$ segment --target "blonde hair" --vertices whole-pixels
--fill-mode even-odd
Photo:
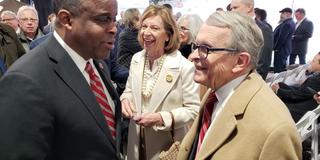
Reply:
[[[150,17],[156,16],[160,16],[162,20],[164,23],[164,27],[169,39],[165,44],[165,46],[164,50],[166,54],[171,53],[179,48],[180,44],[179,33],[176,22],[172,16],[171,12],[170,14],[168,10],[168,9],[162,6],[154,5],[150,5],[144,12],[141,18],[140,19],[140,27],[144,20]],[[138,40],[141,46],[143,46],[143,40],[140,35],[141,35],[141,29],[139,32]]]

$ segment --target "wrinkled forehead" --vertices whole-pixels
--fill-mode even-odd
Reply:
[[[220,47],[225,46],[229,39],[231,32],[231,30],[230,29],[226,27],[222,27],[212,26],[207,24],[203,24],[200,29],[198,34],[196,40],[198,44],[203,44],[211,46],[215,46],[215,47],[219,46]]]

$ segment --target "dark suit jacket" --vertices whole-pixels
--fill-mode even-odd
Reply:
[[[262,22],[258,20],[256,20],[256,23],[261,30],[263,34],[264,42],[264,44],[262,48],[258,57],[258,59],[257,72],[261,75],[263,79],[265,79],[269,71],[270,66],[271,62],[272,53],[273,47],[273,34],[271,28]]]
[[[313,93],[312,93],[306,88],[309,87],[319,92],[320,88],[320,74],[318,73],[313,75],[307,79],[306,80],[301,86],[289,86],[283,83],[279,83],[280,88],[278,90],[277,94],[284,102],[287,106],[292,116],[296,123],[307,111],[309,111],[315,109],[318,105],[314,99],[313,98]]]
[[[313,23],[307,19],[304,19],[302,22],[295,31],[293,35],[292,44],[293,42],[293,48],[292,52],[299,55],[300,54],[306,54],[307,52],[308,43],[308,39],[312,37],[313,31]]]
[[[22,57],[9,69],[7,73],[0,82],[0,160],[16,160],[21,159],[44,160],[95,160],[118,159],[121,139],[120,123],[121,117],[121,110],[119,98],[109,79],[107,66],[99,61],[94,60],[103,81],[115,104],[115,113],[117,138],[115,144],[112,138],[104,117],[96,100],[87,82],[82,74],[70,57],[53,36],[51,36],[43,43],[29,53]]]
[[[285,20],[275,28],[274,35],[274,50],[278,52],[274,54],[278,54],[285,55],[286,57],[290,55],[291,54],[292,46],[292,40],[291,42],[292,35],[295,29],[295,23],[294,23],[292,18],[290,18]]]

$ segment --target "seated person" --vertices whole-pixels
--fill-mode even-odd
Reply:
[[[318,52],[314,57],[312,61],[307,64],[301,65],[300,66],[290,70],[285,71],[278,73],[271,74],[269,73],[265,81],[269,84],[270,84],[270,86],[276,83],[282,82],[288,85],[296,86],[300,86],[303,82],[315,72],[319,71],[320,70],[316,68],[319,67],[318,63],[320,63],[320,58],[319,56],[320,52]]]
[[[272,90],[276,93],[287,106],[295,122],[298,122],[301,117],[308,111],[315,109],[318,105],[316,101],[313,97],[314,97],[314,93],[312,93],[308,87],[309,87],[314,90],[319,91],[320,89],[320,54],[318,53],[313,59],[310,63],[310,68],[312,68],[312,74],[299,86],[294,86],[285,84],[287,83],[282,82],[271,85]]]

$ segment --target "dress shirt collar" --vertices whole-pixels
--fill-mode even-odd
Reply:
[[[53,34],[55,38],[56,38],[58,42],[66,51],[74,62],[81,72],[82,74],[86,74],[85,72],[85,68],[87,61],[82,57],[75,51],[69,46],[64,42],[64,41],[55,30],[53,33]],[[94,65],[93,66],[93,61],[90,57],[89,62],[90,62],[93,67]]]
[[[224,101],[226,101],[228,97],[230,97],[233,93],[236,87],[240,85],[240,83],[244,80],[247,75],[248,74],[241,76],[229,82],[220,88],[216,91],[216,95],[219,102],[224,103]]]

